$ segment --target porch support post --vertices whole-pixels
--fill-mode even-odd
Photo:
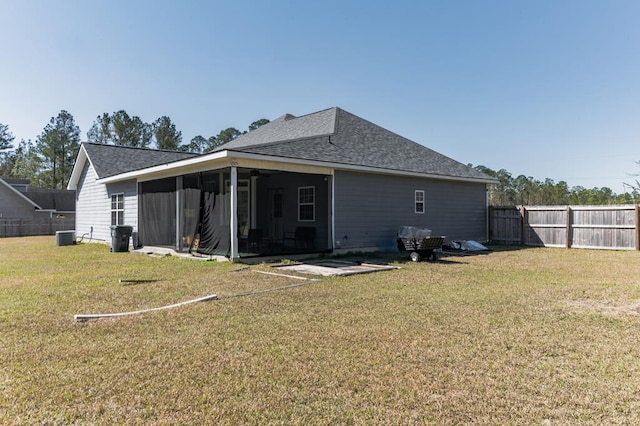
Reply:
[[[182,224],[181,206],[181,195],[183,184],[183,176],[176,176],[176,210],[175,212],[176,216],[175,243],[175,247],[177,251],[181,251],[183,247],[182,248],[181,233]]]
[[[251,214],[250,221],[250,228],[257,228],[257,182],[258,176],[251,176],[250,181],[250,199],[251,209],[250,216]]]
[[[330,224],[329,237],[331,242],[329,246],[332,250],[336,250],[335,243],[335,174],[331,174],[333,175],[328,176],[329,181],[328,188],[330,200],[329,201],[330,210],[329,213],[329,226]]]
[[[230,219],[230,259],[233,261],[239,258],[238,251],[238,243],[237,220],[237,166],[231,166],[230,179],[230,185],[229,189],[230,193],[230,202],[231,206]]]

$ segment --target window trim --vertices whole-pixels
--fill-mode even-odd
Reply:
[[[315,222],[315,199],[316,201],[315,192],[315,186],[303,186],[298,188],[298,222]],[[301,219],[301,206],[312,206],[312,219]],[[310,188],[312,191],[312,198],[313,196],[312,202],[308,202],[302,203],[301,200],[301,190],[305,190]]]
[[[124,193],[114,193],[116,194],[111,194],[110,199],[110,210],[111,216],[110,220],[112,226],[124,225],[125,219],[125,197]],[[118,199],[115,197],[121,197],[122,201],[122,208],[118,208]],[[122,223],[118,223],[118,213],[122,211]],[[115,214],[116,223],[114,223],[114,212]],[[114,198],[116,198],[115,201],[115,209],[114,206]]]
[[[425,212],[425,191],[423,190],[415,190],[414,193],[414,213],[417,214],[424,214]],[[420,205],[421,209],[418,209]]]

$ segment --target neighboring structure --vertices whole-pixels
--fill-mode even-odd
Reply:
[[[24,179],[20,179],[0,178],[0,219],[17,219],[24,218],[33,219],[36,215],[41,216],[42,212],[48,215],[48,212],[43,212],[39,206],[25,195],[29,185],[29,181]]]
[[[0,180],[0,230],[0,237],[9,236],[40,235],[46,235],[55,233],[55,231],[72,226],[75,219],[75,191],[69,190],[34,189],[29,186],[29,180],[3,177]]]
[[[9,219],[35,219],[60,216],[75,218],[75,191],[70,190],[36,189],[30,188],[29,179],[21,179],[0,177],[0,218]]]
[[[78,235],[91,232],[93,239],[109,241],[111,225],[126,224],[134,227],[134,245],[171,246],[177,250],[223,255],[234,258],[256,255],[345,250],[394,250],[397,228],[403,225],[426,227],[451,239],[470,239],[483,241],[487,240],[487,213],[486,186],[496,181],[487,175],[338,108],[332,108],[300,117],[287,114],[204,155],[137,149],[83,143],[80,149],[68,189],[76,189],[77,213],[76,231]]]

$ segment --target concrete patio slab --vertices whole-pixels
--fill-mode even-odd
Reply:
[[[386,264],[381,264],[362,262],[354,262],[335,260],[320,260],[291,265],[276,266],[278,269],[315,275],[330,276],[345,276],[357,274],[369,273],[387,270],[399,269],[398,267]]]

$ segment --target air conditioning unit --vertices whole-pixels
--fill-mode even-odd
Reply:
[[[75,230],[67,230],[63,231],[56,231],[56,245],[58,246],[62,246],[71,245],[75,244],[76,237],[75,234]]]

